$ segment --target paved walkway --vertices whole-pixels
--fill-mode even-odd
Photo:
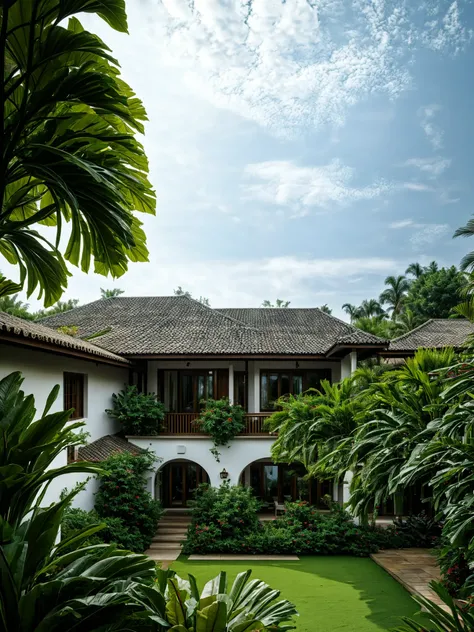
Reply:
[[[440,574],[435,555],[430,549],[414,548],[408,549],[388,549],[371,555],[371,558],[391,575],[408,590],[411,594],[424,596],[439,605],[444,605],[438,596],[430,589],[429,585],[431,581],[440,579]]]

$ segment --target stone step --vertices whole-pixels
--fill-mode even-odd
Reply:
[[[159,522],[160,525],[187,525],[191,523],[191,520],[188,518],[181,518],[177,519],[173,518],[169,518],[163,517]]]
[[[165,535],[157,535],[153,537],[152,542],[155,543],[176,542],[180,543],[181,542],[185,539],[185,534],[169,534]]]
[[[148,549],[145,553],[153,560],[158,562],[161,561],[173,561],[177,559],[181,553],[181,548],[167,549],[153,549]]]
[[[187,528],[182,526],[163,526],[159,525],[157,530],[156,535],[163,535],[182,534],[186,534],[187,532]]]
[[[181,549],[181,547],[179,543],[179,541],[163,542],[164,541],[154,542],[152,541],[151,546],[150,544],[150,549],[154,550],[159,549],[177,549],[177,548]]]

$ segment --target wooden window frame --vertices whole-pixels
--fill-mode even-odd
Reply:
[[[303,393],[310,388],[308,377],[310,373],[326,373],[326,377],[320,378],[332,380],[331,369],[326,368],[292,369],[268,369],[264,368],[260,370],[260,403],[260,412],[271,412],[276,409],[271,407],[263,408],[262,403],[262,395],[263,391],[262,386],[262,379],[263,375],[267,375],[267,381],[270,374],[278,374],[278,398],[287,394],[293,394],[293,376],[302,377],[302,391]],[[281,380],[282,375],[288,376],[290,387],[290,393],[282,393]]]
[[[72,372],[63,372],[63,409],[65,410],[74,409],[70,417],[71,420],[85,419],[87,415],[86,406],[87,374]],[[73,388],[77,392],[73,393]],[[67,384],[70,380],[71,384]]]

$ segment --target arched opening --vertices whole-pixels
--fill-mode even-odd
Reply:
[[[279,504],[290,501],[304,500],[323,510],[328,508],[324,501],[324,497],[329,495],[333,499],[334,484],[332,480],[305,479],[306,471],[303,465],[298,463],[288,464],[276,464],[268,459],[261,459],[250,464],[242,471],[239,480],[240,484],[251,487],[263,506],[263,511],[274,511],[275,501]]]
[[[195,489],[201,484],[210,482],[207,472],[199,465],[195,462],[183,459],[177,459],[166,463],[157,473],[155,481],[155,498],[160,499],[164,508],[183,508],[187,507],[190,500],[192,500]]]

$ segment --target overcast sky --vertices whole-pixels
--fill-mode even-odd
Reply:
[[[144,218],[150,252],[150,264],[131,264],[128,274],[115,283],[102,277],[74,272],[66,296],[86,302],[98,298],[100,287],[121,287],[130,295],[168,295],[179,285],[197,295],[208,296],[213,307],[257,306],[265,299],[286,298],[295,307],[329,304],[339,316],[342,303],[379,295],[386,274],[402,273],[411,261],[457,264],[474,242],[452,239],[453,231],[468,219],[473,209],[474,108],[473,47],[474,9],[470,1],[356,0],[128,0],[129,35],[117,34],[101,21],[84,16],[83,23],[103,37],[121,62],[124,76],[144,102],[150,120],[146,127],[145,147],[151,163],[151,180],[158,195],[157,216]]]

